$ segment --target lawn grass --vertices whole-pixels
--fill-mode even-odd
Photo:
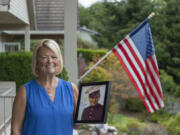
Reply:
[[[119,131],[123,132],[127,132],[130,130],[128,129],[134,128],[139,129],[139,130],[146,127],[146,124],[145,123],[138,120],[139,119],[131,118],[127,117],[120,114],[113,114],[113,115],[109,113],[108,114],[108,124],[117,128]]]

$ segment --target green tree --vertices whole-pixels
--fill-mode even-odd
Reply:
[[[180,1],[174,0],[124,0],[112,2],[108,2],[108,0],[104,0],[103,2],[94,3],[91,7],[83,9],[88,11],[88,14],[86,14],[86,18],[88,15],[92,20],[86,22],[88,27],[97,31],[102,34],[98,37],[94,37],[100,47],[111,49],[115,45],[122,39],[137,26],[152,12],[154,11],[156,15],[150,20],[150,22],[157,58],[159,64],[159,68],[165,71],[166,75],[172,77],[172,82],[175,86],[173,92],[176,92],[173,94],[180,95],[180,89],[180,57],[180,25]],[[165,75],[162,71],[161,73]]]
[[[176,85],[172,76],[167,74],[164,70],[160,70],[160,78],[163,90],[165,93],[165,91],[171,93],[175,93],[176,87]]]
[[[160,63],[159,67],[162,69],[164,69],[169,76],[172,76],[176,86],[174,90],[172,91],[176,91],[175,94],[176,95],[180,95],[179,85],[180,81],[180,44],[179,46],[180,39],[180,15],[179,17],[180,11],[180,7],[178,6],[180,3],[180,1],[174,0],[170,0],[172,1],[165,0],[165,5],[160,8],[158,13],[159,13],[156,17],[155,21],[152,26],[153,26],[154,33],[153,34],[155,38],[155,42],[156,40],[158,43],[156,47],[157,51],[158,61]],[[159,16],[159,20],[158,18]]]
[[[166,37],[168,37],[169,38],[165,41],[164,41],[167,45],[167,46],[172,58],[171,62],[167,67],[168,73],[170,73],[174,78],[177,83],[180,83],[180,49],[180,30],[180,7],[177,5],[180,4],[180,1],[174,0],[170,0],[172,1],[166,1],[167,3],[167,7],[165,8],[165,12],[164,17],[167,18],[166,23],[167,31],[169,32],[166,32]]]
[[[109,48],[109,49],[113,47],[116,44],[126,35],[130,32],[143,20],[152,12],[153,5],[151,1],[149,0],[135,0],[137,1],[131,0],[125,0],[127,1],[113,2],[107,2],[107,1],[96,3],[87,9],[91,15],[92,19],[88,26],[92,29],[94,29],[100,33],[101,33],[101,37],[94,37],[97,41],[101,47]]]
[[[79,8],[79,17],[80,23],[79,21],[80,26],[85,26],[89,27],[89,24],[92,20],[92,15],[90,13],[89,9],[84,7],[80,5]]]

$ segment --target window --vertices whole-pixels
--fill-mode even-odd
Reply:
[[[21,44],[18,42],[5,42],[4,44],[3,42],[4,51],[7,52],[18,52],[20,49]]]

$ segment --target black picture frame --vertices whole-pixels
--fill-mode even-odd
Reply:
[[[77,107],[75,116],[74,121],[74,123],[78,124],[83,123],[91,124],[91,123],[95,124],[106,123],[107,119],[108,106],[109,102],[110,84],[110,82],[108,81],[104,81],[102,82],[98,82],[84,83],[80,83],[79,86],[79,93]]]

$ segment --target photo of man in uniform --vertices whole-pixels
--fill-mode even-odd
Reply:
[[[84,108],[83,112],[82,113],[81,120],[102,120],[103,114],[103,110],[104,106],[99,103],[99,100],[101,96],[100,92],[100,88],[98,87],[94,87],[97,89],[92,89],[86,92],[86,93],[90,94],[88,96],[89,103],[90,105],[88,107]]]

